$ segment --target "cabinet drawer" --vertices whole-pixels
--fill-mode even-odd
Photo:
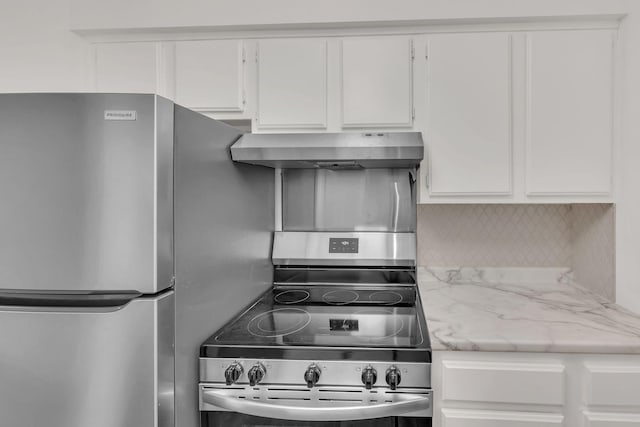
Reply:
[[[565,370],[563,364],[545,363],[507,363],[487,362],[443,361],[443,400],[533,404],[550,405],[562,405],[564,401],[564,374]]]
[[[540,427],[563,426],[563,416],[559,414],[550,414],[519,412],[488,411],[474,410],[464,410],[442,409],[442,427]]]
[[[630,414],[608,413],[601,413],[585,412],[584,414],[585,424],[584,422],[585,427],[628,427],[640,425],[640,414]]]
[[[586,376],[585,403],[591,405],[640,406],[640,365],[636,366],[618,366],[599,364],[585,364]]]

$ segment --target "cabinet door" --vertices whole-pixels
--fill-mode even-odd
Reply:
[[[342,127],[409,127],[413,125],[412,74],[413,65],[412,54],[412,40],[408,37],[378,37],[374,38],[353,38],[343,40],[341,53],[342,77]]]
[[[257,124],[258,128],[302,128],[321,129],[326,128],[327,64],[327,40],[313,39],[283,39],[281,40],[262,40],[258,42],[258,72],[257,89],[258,95]]]
[[[526,189],[528,195],[582,194],[595,195],[610,193],[612,180],[613,110],[613,33],[607,30],[583,30],[577,31],[549,31],[529,34],[527,40],[527,112],[526,155]]]
[[[159,81],[160,47],[157,43],[113,43],[111,44],[99,44],[95,46],[96,84],[96,91],[101,92],[144,93],[160,93]]]
[[[242,41],[230,40],[222,40],[218,41],[185,41],[176,43],[176,101],[181,104],[193,109],[207,111],[242,111],[244,107],[243,46]]]
[[[511,72],[511,38],[509,34],[497,33],[432,35],[427,42],[427,120],[425,124],[425,142],[427,152],[430,195],[508,195],[512,192]]]

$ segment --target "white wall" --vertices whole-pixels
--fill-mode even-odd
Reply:
[[[88,90],[88,67],[89,44],[80,37],[69,31],[69,0],[0,0],[0,92],[46,91],[50,92],[77,91]]]

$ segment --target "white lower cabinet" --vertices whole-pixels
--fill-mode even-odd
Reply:
[[[640,355],[614,355],[590,354],[471,352],[437,351],[433,353],[432,380],[434,395],[433,427],[538,427],[553,426],[576,427],[621,427],[640,426]]]
[[[563,426],[563,416],[556,414],[546,414],[522,412],[490,411],[476,410],[442,409],[442,427],[526,427]]]

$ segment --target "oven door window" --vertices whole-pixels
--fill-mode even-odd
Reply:
[[[201,427],[218,427],[222,426],[229,427],[419,427],[428,427],[432,425],[431,418],[413,417],[389,417],[373,419],[353,421],[301,421],[281,420],[254,416],[231,412],[221,412],[201,412]]]

